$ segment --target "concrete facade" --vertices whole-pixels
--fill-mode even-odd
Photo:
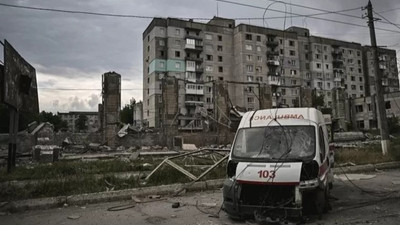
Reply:
[[[121,75],[117,73],[113,72],[109,72],[102,75],[102,107],[101,114],[103,141],[107,143],[111,147],[116,147],[116,135],[118,131],[118,127],[120,122],[121,98]]]
[[[380,127],[379,123],[377,119],[377,104],[376,95],[372,95],[372,96],[360,98],[352,99],[350,103],[351,108],[349,113],[350,119],[353,123],[356,128],[360,130],[365,130],[376,129]],[[400,118],[400,92],[392,92],[384,94],[385,104],[386,111],[387,117],[395,117]]]
[[[245,24],[235,25],[234,20],[215,17],[207,23],[201,23],[170,18],[166,19],[154,18],[143,34],[143,104],[144,120],[148,121],[150,127],[160,127],[162,120],[162,111],[160,107],[162,90],[162,80],[165,76],[178,78],[178,127],[184,127],[197,120],[196,107],[204,108],[212,114],[217,106],[213,94],[216,81],[227,82],[229,104],[252,110],[264,107],[276,107],[282,104],[292,107],[311,105],[309,99],[303,101],[302,96],[312,90],[319,96],[324,95],[324,107],[333,108],[336,116],[345,118],[345,99],[363,97],[372,93],[374,72],[369,61],[369,47],[360,44],[310,35],[310,31],[304,28],[290,27],[284,31]],[[388,91],[399,91],[396,57],[394,50],[380,49],[382,62],[380,66],[384,75],[383,83]],[[271,106],[260,105],[260,98],[263,93],[262,85],[267,85],[271,96]],[[196,122],[201,130],[200,123]],[[341,126],[345,126],[343,120]]]
[[[77,132],[81,132],[76,128],[76,122],[78,119],[80,115],[85,115],[87,118],[86,125],[87,127],[86,132],[96,132],[100,129],[99,112],[95,112],[77,111],[69,111],[71,112],[59,113],[58,114],[62,120],[67,122],[68,126],[68,131],[73,133]]]

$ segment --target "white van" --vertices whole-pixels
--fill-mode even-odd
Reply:
[[[232,218],[240,218],[259,215],[276,220],[291,218],[301,218],[303,214],[303,208],[311,209],[320,215],[329,208],[329,191],[332,186],[333,178],[331,167],[334,159],[330,157],[327,128],[322,113],[314,108],[278,108],[274,109],[259,110],[248,112],[243,116],[238,128],[230,154],[227,169],[228,178],[224,183],[223,193],[224,201],[224,209]]]

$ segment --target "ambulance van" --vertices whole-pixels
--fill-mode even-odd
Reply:
[[[327,125],[321,112],[314,108],[278,108],[252,111],[244,114],[238,128],[231,150],[227,167],[228,178],[224,181],[223,194],[223,208],[231,218],[241,218],[251,216],[264,216],[275,220],[293,218],[301,218],[305,211],[320,215],[329,209],[329,193],[333,180],[331,165],[333,165],[333,157],[330,157]]]

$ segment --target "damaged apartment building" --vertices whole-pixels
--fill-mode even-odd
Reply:
[[[216,17],[205,23],[169,18],[154,18],[143,34],[143,120],[147,122],[149,127],[159,128],[163,124],[166,110],[171,111],[170,120],[175,121],[181,130],[188,128],[202,130],[204,114],[213,115],[218,108],[227,108],[218,104],[216,93],[222,91],[216,89],[220,86],[227,90],[226,105],[247,110],[275,107],[282,105],[292,107],[311,106],[311,91],[319,96],[323,94],[325,107],[332,108],[333,117],[342,119],[341,127],[345,126],[346,108],[345,100],[349,98],[360,98],[373,94],[375,89],[373,65],[371,61],[371,48],[357,43],[344,41],[311,35],[307,28],[291,27],[285,30],[274,29],[245,24],[236,25],[234,20]],[[380,66],[384,75],[383,84],[387,92],[399,91],[395,50],[380,48],[380,56],[387,64]],[[168,86],[176,90],[168,95],[170,99],[165,99],[164,88]],[[172,106],[165,107],[164,100],[177,102]],[[229,117],[229,110],[222,113]]]

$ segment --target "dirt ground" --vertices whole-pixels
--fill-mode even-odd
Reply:
[[[224,211],[220,211],[219,217],[216,217],[222,203],[222,193],[220,189],[212,192],[206,192],[188,193],[179,197],[163,197],[153,202],[135,204],[133,208],[116,211],[107,211],[111,207],[125,205],[132,205],[134,201],[128,201],[105,203],[82,206],[67,206],[60,208],[45,210],[38,210],[12,214],[0,215],[0,224],[12,225],[17,224],[58,224],[62,225],[77,224],[87,225],[94,224],[143,224],[147,225],[168,224],[185,224],[208,225],[219,224],[223,225],[232,224],[257,224],[253,220],[241,221],[235,221],[230,219]],[[336,177],[332,193],[332,210],[320,217],[309,217],[305,224],[397,224],[400,219],[400,170],[390,170],[388,171],[378,171],[368,175],[376,175],[363,180],[356,180],[352,181],[356,186],[349,182],[344,176]],[[179,202],[180,206],[176,208],[171,207],[174,202]],[[350,179],[358,176],[349,175]]]

